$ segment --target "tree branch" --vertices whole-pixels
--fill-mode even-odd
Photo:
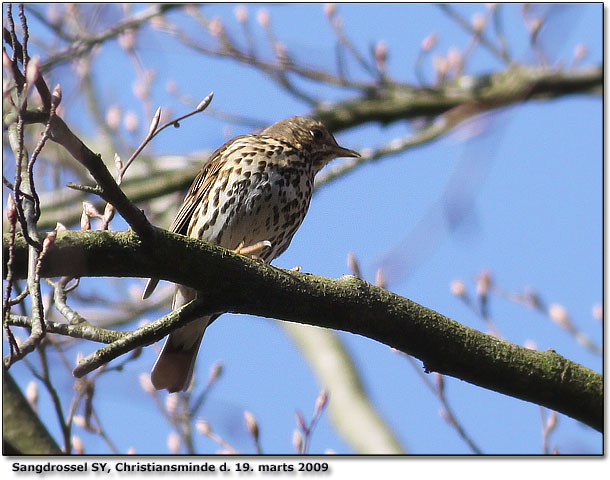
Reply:
[[[8,455],[59,455],[63,453],[38,416],[27,401],[9,372],[4,371],[2,376],[3,382],[3,427],[3,454]]]
[[[134,230],[144,238],[149,238],[153,231],[152,227],[141,210],[136,207],[123,192],[99,156],[93,152],[76,136],[59,116],[53,116],[50,120],[50,128],[49,135],[51,140],[61,145],[80,163],[85,167],[101,188],[100,196],[107,202],[112,204]],[[44,123],[49,122],[49,114],[39,111],[30,111],[23,115],[27,123]]]
[[[401,120],[423,117],[434,117],[457,107],[476,109],[482,112],[515,104],[531,99],[548,99],[570,94],[585,93],[594,93],[601,94],[603,90],[603,67],[596,67],[567,71],[559,71],[536,66],[513,65],[505,70],[488,76],[464,76],[457,80],[462,84],[451,83],[442,87],[432,88],[424,87],[418,88],[396,85],[370,92],[369,96],[355,98],[336,103],[327,104],[313,112],[312,116],[320,120],[332,131],[340,131],[369,122],[379,122],[386,124]]]
[[[422,360],[427,370],[449,375],[504,394],[542,405],[572,417],[603,432],[603,376],[550,350],[539,352],[518,346],[467,327],[423,306],[352,276],[333,279],[284,270],[244,258],[220,247],[155,228],[152,247],[144,247],[140,238],[132,232],[85,231],[60,232],[45,258],[40,273],[42,277],[73,276],[157,277],[200,290],[206,311],[246,313],[352,332],[379,341]],[[20,235],[15,242],[14,273],[16,278],[25,276],[27,271],[27,244]],[[3,236],[3,251],[8,250],[8,238]]]

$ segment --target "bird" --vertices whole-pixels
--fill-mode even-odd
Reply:
[[[314,176],[330,161],[339,157],[360,157],[356,151],[339,146],[332,134],[320,121],[307,117],[294,116],[275,123],[256,134],[241,135],[230,140],[212,154],[193,181],[169,229],[173,232],[221,246],[248,257],[269,263],[285,251],[303,221],[308,210],[314,187]],[[173,392],[187,390],[191,383],[195,362],[205,330],[222,312],[199,318],[170,333],[152,369],[151,381],[155,389]],[[171,308],[175,310],[197,298],[197,290],[176,284]],[[159,280],[153,278],[148,281],[143,294],[143,300],[150,296]]]

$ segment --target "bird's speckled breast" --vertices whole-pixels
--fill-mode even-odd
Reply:
[[[298,156],[294,150],[273,139],[267,139],[262,148],[263,152],[247,143],[236,145],[225,153],[227,162],[220,173],[221,181],[216,183],[206,199],[199,207],[204,214],[194,213],[188,235],[235,250],[242,242],[245,247],[267,239],[272,246],[257,254],[262,259],[271,260],[286,250],[294,234],[301,224],[308,209],[312,193],[315,172],[311,163]]]

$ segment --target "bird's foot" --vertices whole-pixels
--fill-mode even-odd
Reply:
[[[261,260],[256,254],[261,252],[263,250],[272,246],[271,242],[267,240],[263,241],[260,241],[252,245],[244,246],[244,242],[241,242],[238,247],[233,251],[240,255],[249,256],[254,259]]]

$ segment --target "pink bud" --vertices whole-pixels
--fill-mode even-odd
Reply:
[[[210,22],[208,26],[208,28],[211,34],[216,37],[222,34],[224,28],[221,21],[218,17],[214,17]]]
[[[548,314],[552,321],[561,327],[566,329],[570,327],[570,320],[569,315],[566,309],[563,305],[557,303],[553,303],[548,308]]]
[[[462,280],[456,279],[451,282],[450,286],[450,290],[453,295],[460,297],[464,296],[466,293],[466,286],[464,282]]]
[[[300,431],[296,429],[293,432],[292,440],[293,448],[294,446],[296,452],[300,454],[300,453],[304,453],[302,452],[303,446],[303,437]]]
[[[476,290],[478,296],[483,296],[487,295],[491,286],[492,282],[491,272],[487,270],[482,270],[478,275],[476,279]]]
[[[388,47],[386,41],[381,40],[376,43],[374,51],[375,60],[378,68],[380,71],[384,71],[386,69],[386,65],[388,56]]]
[[[181,440],[177,433],[173,432],[170,432],[167,439],[167,445],[170,452],[175,455],[179,453]]]
[[[487,18],[485,14],[479,12],[474,14],[471,20],[471,24],[472,28],[475,32],[476,33],[481,33],[485,27],[486,26]]]
[[[376,272],[375,285],[381,288],[386,288],[387,284],[383,271],[380,267]]]
[[[73,423],[81,428],[88,428],[88,426],[85,417],[81,415],[75,415],[73,418]]]
[[[580,61],[584,59],[588,54],[588,50],[586,46],[583,44],[579,44],[575,47],[574,52],[574,58],[576,61]]]
[[[79,436],[74,435],[73,437],[72,435],[72,444],[74,451],[77,455],[82,455],[84,452],[84,446]]]
[[[28,402],[32,407],[34,411],[37,411],[38,393],[38,389],[37,384],[33,379],[27,386],[25,395]]]
[[[118,34],[118,41],[119,45],[123,50],[127,51],[131,51],[135,48],[136,38],[136,34],[135,30],[129,29],[122,32]]]
[[[328,402],[328,393],[326,390],[322,390],[316,399],[314,409],[314,417],[322,413]]]
[[[354,276],[361,278],[361,273],[358,262],[354,253],[352,252],[348,252],[347,259],[347,264],[348,268]]]
[[[242,24],[246,23],[248,20],[248,11],[246,7],[242,5],[239,5],[234,8],[234,14],[237,21]]]
[[[337,8],[335,3],[325,3],[323,7],[323,11],[326,17],[330,19],[331,18],[335,16]]]
[[[125,115],[123,121],[125,127],[128,131],[132,133],[136,131],[138,129],[139,123],[139,119],[136,113],[132,111],[128,111]]]
[[[436,45],[438,38],[438,36],[436,32],[434,32],[423,39],[421,46],[422,51],[428,51],[432,49]]]
[[[165,403],[165,408],[168,413],[172,416],[176,413],[178,406],[179,396],[177,395],[179,394],[171,393],[166,396]]]
[[[16,214],[16,205],[12,194],[10,193],[9,192],[7,199],[7,203],[6,210],[7,218],[11,221],[15,218]]]
[[[202,419],[198,419],[196,422],[196,428],[198,432],[202,434],[207,436],[211,434],[212,433],[212,429],[208,422]]]
[[[265,29],[269,28],[270,24],[270,17],[269,12],[265,9],[259,9],[257,13],[257,20],[260,26]]]
[[[105,119],[107,125],[112,131],[117,130],[120,124],[121,116],[121,108],[117,105],[111,105],[106,112]]]
[[[81,229],[82,230],[90,230],[91,228],[90,220],[88,215],[87,215],[85,211],[82,212],[80,223]]]
[[[255,440],[258,440],[259,436],[259,428],[256,419],[252,413],[248,411],[244,411],[244,416],[246,427]]]

